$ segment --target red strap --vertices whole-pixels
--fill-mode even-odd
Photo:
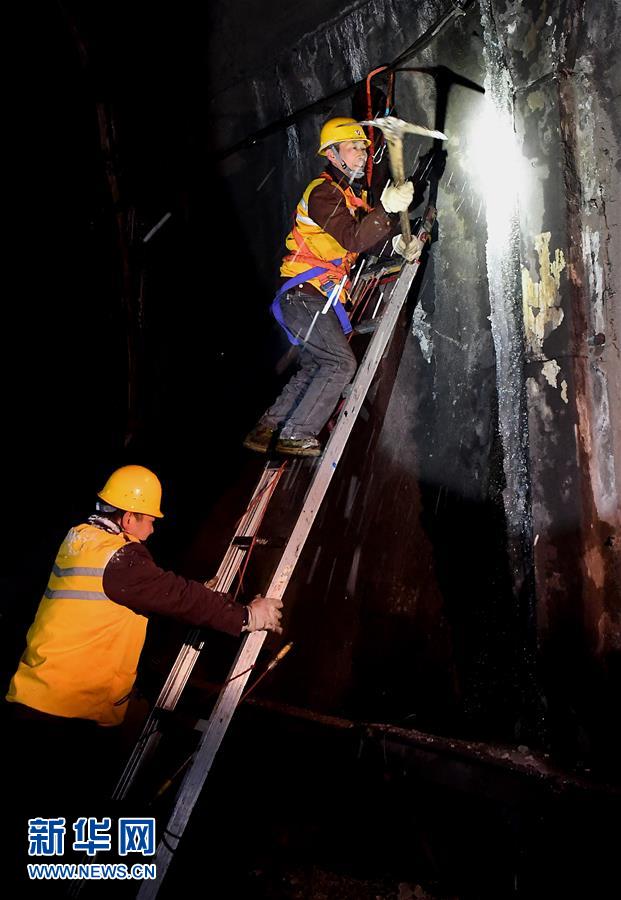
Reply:
[[[351,207],[362,208],[367,212],[373,211],[371,207],[367,204],[365,199],[356,196],[351,187],[343,188],[326,170],[319,176],[330,182],[343,194],[347,204]]]
[[[317,277],[320,283],[327,281],[336,276],[340,279],[344,274],[349,272],[354,255],[347,252],[342,261],[341,266],[334,266],[332,262],[313,255],[298,228],[295,225],[292,230],[292,235],[298,248],[298,252],[285,256],[283,261],[308,263],[311,267],[321,266],[326,269],[325,273]]]
[[[282,262],[298,262],[307,263],[312,268],[320,265],[327,271],[318,277],[320,285],[336,277],[340,280],[344,274],[348,274],[354,261],[358,254],[347,250],[344,256],[340,266],[333,265],[331,261],[315,256],[310,250],[296,224],[296,217],[294,213],[294,221],[291,234],[298,248],[296,252],[285,256]],[[355,207],[362,207],[369,213],[371,209],[364,199],[356,197],[351,188],[343,189],[332,177],[328,172],[324,171],[320,176],[334,185],[344,196],[346,203]]]

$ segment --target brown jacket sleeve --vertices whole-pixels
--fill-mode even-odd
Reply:
[[[327,181],[312,189],[309,197],[308,214],[311,219],[333,237],[348,251],[359,253],[371,248],[381,240],[386,239],[394,230],[395,220],[388,215],[380,205],[360,218],[353,216],[347,207],[341,191]]]
[[[239,635],[244,621],[245,607],[233,601],[231,595],[210,590],[200,582],[189,580],[158,567],[147,548],[142,543],[132,542],[117,551],[111,558],[104,571],[103,580],[104,593],[113,601],[143,615],[156,614],[170,617],[195,626],[208,627],[233,635]]]

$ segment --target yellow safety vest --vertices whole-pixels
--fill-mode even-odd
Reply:
[[[337,240],[311,219],[308,214],[308,205],[311,192],[318,186],[328,181],[340,191],[351,214],[355,217],[358,209],[362,208],[368,213],[371,209],[366,202],[366,191],[361,199],[356,196],[350,185],[343,189],[326,171],[307,186],[297,206],[294,225],[286,240],[286,246],[290,252],[283,259],[280,271],[281,276],[290,278],[318,266],[326,267],[325,274],[307,280],[323,293],[327,293],[325,284],[337,284],[347,275],[358,254],[347,250],[339,244]],[[346,290],[342,290],[339,297],[343,304],[347,299]],[[341,263],[331,266],[331,261],[339,259]]]
[[[115,552],[135,538],[125,534],[112,534],[90,524],[82,524],[70,530],[60,548],[46,589],[27,637],[27,646],[10,684],[6,699],[53,715],[91,719],[103,725],[117,725],[123,720],[136,675],[137,665],[146,635],[147,619],[107,597],[103,589],[103,573],[108,562]]]

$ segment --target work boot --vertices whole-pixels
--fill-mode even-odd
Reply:
[[[267,453],[270,448],[271,443],[276,431],[276,429],[259,422],[248,434],[243,441],[243,446],[251,450],[262,453]]]
[[[287,455],[306,457],[316,457],[320,455],[322,450],[320,443],[315,437],[310,436],[295,438],[296,437],[280,438],[277,442],[275,448],[275,452]]]

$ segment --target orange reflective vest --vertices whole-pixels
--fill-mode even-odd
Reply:
[[[326,181],[334,185],[343,196],[346,205],[354,218],[358,208],[370,213],[371,209],[366,201],[366,191],[361,198],[356,196],[351,186],[343,187],[336,182],[327,171],[308,185],[297,206],[294,225],[286,240],[287,250],[292,251],[283,258],[280,273],[282,277],[291,278],[319,266],[326,270],[323,274],[310,278],[308,282],[327,295],[334,285],[338,284],[348,276],[350,269],[359,254],[348,251],[339,244],[337,240],[311,219],[308,214],[309,197],[313,189]],[[339,298],[343,304],[347,302],[346,279]]]
[[[146,634],[147,619],[107,597],[103,589],[104,570],[112,556],[129,541],[137,539],[123,533],[113,534],[89,524],[82,524],[69,531],[58,552],[48,584],[27,637],[27,646],[10,684],[6,699],[53,715],[91,719],[103,725],[117,725],[123,720]]]

